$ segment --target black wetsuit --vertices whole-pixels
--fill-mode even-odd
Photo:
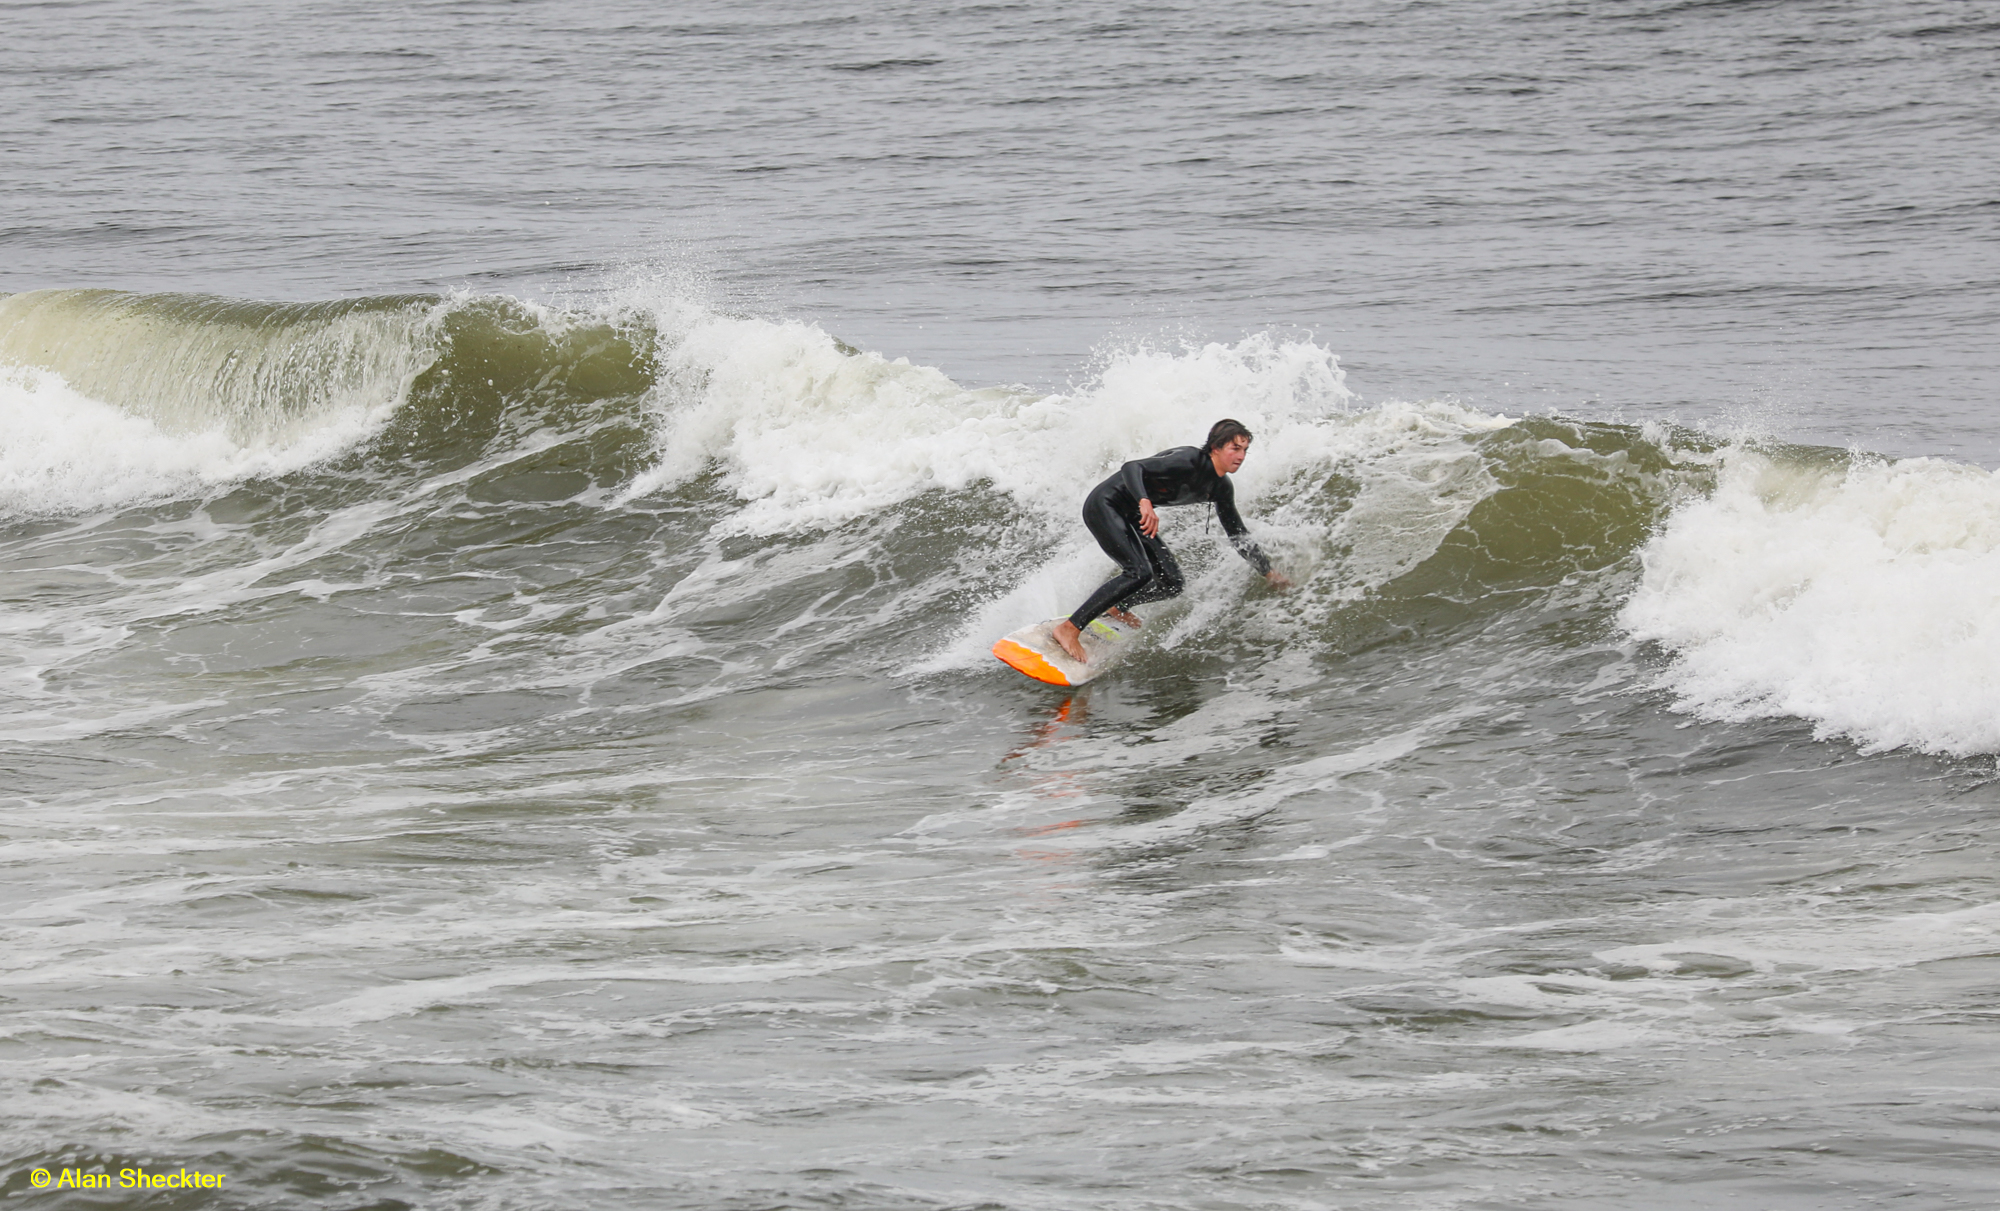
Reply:
[[[1139,500],[1150,500],[1156,510],[1167,506],[1212,502],[1223,527],[1238,551],[1261,573],[1269,573],[1271,564],[1259,547],[1247,537],[1247,529],[1235,507],[1232,484],[1226,476],[1217,473],[1208,451],[1192,446],[1167,450],[1149,458],[1131,461],[1088,493],[1081,512],[1087,527],[1108,555],[1120,565],[1120,573],[1098,588],[1069,619],[1080,630],[1108,609],[1173,598],[1183,590],[1185,580],[1170,550],[1159,538],[1145,536],[1140,527]]]

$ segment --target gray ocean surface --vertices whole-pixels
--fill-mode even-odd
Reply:
[[[1991,1208],[2000,1147],[2000,214],[2000,4],[1981,0],[780,6],[505,3],[193,5],[78,1],[0,4],[0,1133],[0,1206],[371,1209],[1624,1209]],[[1198,509],[1169,510],[1164,534],[1191,573],[1114,670],[1076,692],[1030,683],[987,654],[995,636],[1070,609],[1111,570],[1076,516],[1083,493],[1126,459],[1197,440],[1223,414],[1258,433],[1236,491],[1253,531],[1298,588],[1258,583]],[[34,1181],[133,1168],[227,1174],[219,1189],[143,1195]]]

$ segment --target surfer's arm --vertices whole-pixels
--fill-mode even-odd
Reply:
[[[1157,537],[1159,522],[1144,482],[1145,460],[1131,460],[1122,465],[1116,481],[1135,503],[1141,533],[1148,537]]]
[[[1232,486],[1226,477],[1217,484],[1212,497],[1217,516],[1232,544],[1243,557],[1268,579],[1274,575],[1271,562],[1258,545],[1249,537],[1247,528],[1235,506]]]
[[[1148,500],[1148,494],[1144,481],[1144,460],[1133,460],[1124,463],[1118,474],[1119,483],[1135,506],[1140,502]]]

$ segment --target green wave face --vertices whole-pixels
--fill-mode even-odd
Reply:
[[[4,453],[0,493],[10,477],[30,489],[7,503],[38,512],[35,487],[55,510],[122,499],[116,485],[65,495],[57,465],[108,444],[112,467],[124,460],[131,500],[210,493],[236,483],[275,478],[345,501],[355,492],[333,481],[361,481],[393,496],[395,481],[500,456],[531,433],[556,439],[514,471],[520,490],[542,499],[572,483],[612,484],[630,478],[648,450],[641,401],[651,387],[655,335],[650,328],[540,309],[509,299],[410,295],[310,303],[269,303],[187,294],[144,295],[102,290],[49,290],[0,297],[0,367],[17,379],[12,405],[70,432],[35,445],[30,434]],[[560,483],[529,484],[541,464],[561,466]]]
[[[396,460],[413,469],[443,470],[467,464],[538,432],[557,439],[553,452],[530,456],[517,472],[523,476],[543,467],[560,467],[572,494],[586,482],[605,487],[631,478],[648,449],[642,402],[654,385],[654,353],[659,339],[651,328],[539,311],[505,299],[478,299],[440,307],[429,336],[435,357],[412,382],[406,403],[364,457]],[[532,489],[538,499],[562,488],[551,482]]]
[[[47,290],[0,298],[0,360],[54,371],[81,394],[147,419],[171,434],[218,430],[240,443],[285,441],[342,409],[386,410],[396,406],[436,356],[431,337],[438,307],[435,299],[412,296],[299,304],[262,303],[190,294],[143,295],[105,290]]]

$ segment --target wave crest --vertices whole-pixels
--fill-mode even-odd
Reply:
[[[1819,737],[1846,736],[1871,751],[1902,746],[1956,755],[2000,751],[2000,500],[2000,478],[1971,466],[1929,459],[1825,465],[1736,450],[1727,456],[1714,494],[1681,507],[1644,551],[1645,577],[1619,618],[1632,635],[1665,645],[1674,658],[1662,681],[1686,710],[1723,721],[1792,715],[1812,722]]]

